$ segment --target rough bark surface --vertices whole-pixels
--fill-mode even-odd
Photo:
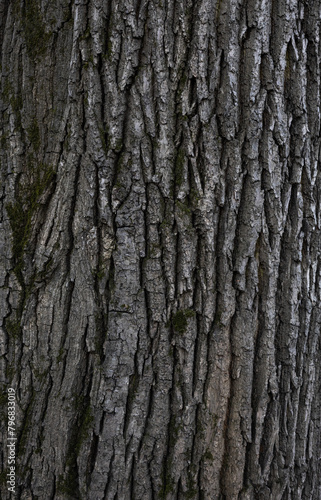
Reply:
[[[2,390],[10,386],[17,390],[18,456],[17,499],[154,500],[158,499],[241,500],[321,500],[320,435],[320,233],[321,229],[320,154],[320,1],[277,0],[74,0],[0,0],[1,90],[1,369]],[[6,425],[3,417],[2,476],[6,474]],[[1,498],[9,498],[6,483],[1,480]]]

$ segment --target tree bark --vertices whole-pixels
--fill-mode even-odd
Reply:
[[[2,450],[1,498],[10,498],[6,483],[7,463],[5,404],[7,387],[15,388],[17,408],[17,499],[177,500],[321,500],[320,433],[320,275],[321,188],[320,181],[320,1],[150,0],[0,1],[1,86],[1,322]]]

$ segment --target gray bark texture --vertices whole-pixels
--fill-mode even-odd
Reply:
[[[18,499],[162,500],[321,500],[320,434],[321,212],[320,136],[321,4],[319,0],[72,0],[0,0],[1,96],[0,108],[1,174],[1,225],[0,246],[2,451],[1,498],[10,498],[6,484],[6,391],[9,386],[16,389],[17,433],[17,495]]]

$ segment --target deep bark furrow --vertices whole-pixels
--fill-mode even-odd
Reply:
[[[0,294],[2,302],[1,343],[1,384],[17,390],[17,421],[19,432],[17,486],[20,498],[157,499],[293,499],[320,500],[320,224],[320,2],[205,0],[197,2],[88,0],[65,4],[32,0],[22,3],[0,1],[1,91],[1,225]],[[6,473],[6,454],[1,455],[2,472]],[[9,498],[4,480],[0,495]]]

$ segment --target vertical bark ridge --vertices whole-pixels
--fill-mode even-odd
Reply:
[[[13,385],[17,391],[18,457],[17,486],[20,498],[157,499],[319,499],[320,495],[320,214],[320,37],[319,2],[308,4],[293,0],[269,1],[201,0],[197,2],[80,0],[64,3],[30,0],[24,4],[0,2],[1,88],[1,301],[1,386]],[[6,483],[1,481],[1,495],[7,499]],[[6,472],[5,453],[1,456],[3,477]]]

